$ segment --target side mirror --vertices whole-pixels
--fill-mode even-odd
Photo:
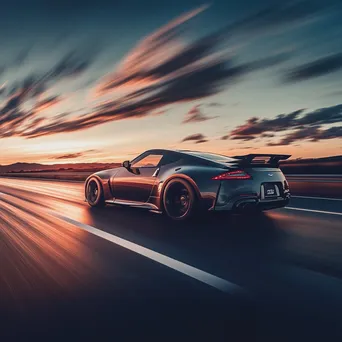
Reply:
[[[122,165],[124,167],[127,169],[130,169],[130,164],[131,166],[130,161],[127,160],[123,162]]]

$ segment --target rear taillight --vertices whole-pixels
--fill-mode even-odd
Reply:
[[[252,178],[249,174],[242,170],[236,170],[227,172],[224,173],[219,175],[212,178],[214,180],[247,180]]]

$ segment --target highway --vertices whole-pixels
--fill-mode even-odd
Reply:
[[[26,341],[30,338],[49,340],[120,340],[157,338],[161,340],[252,341],[284,341],[322,339],[329,341],[342,341],[341,315],[342,301],[342,200],[301,195],[293,198],[287,208],[271,211],[254,218],[247,215],[211,215],[191,223],[181,224],[169,221],[161,215],[130,208],[109,207],[98,209],[90,208],[84,200],[82,183],[57,181],[0,178],[0,341]]]

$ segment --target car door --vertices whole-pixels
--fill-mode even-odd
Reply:
[[[156,179],[159,169],[159,163],[163,157],[163,153],[155,153],[151,152],[142,155],[133,161],[129,169],[122,167],[118,173],[114,177],[112,184],[113,195],[115,200],[120,200],[142,202],[147,202],[149,198],[157,178]]]

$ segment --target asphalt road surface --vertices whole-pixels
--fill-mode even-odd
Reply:
[[[119,341],[134,338],[144,341],[156,336],[159,340],[254,341],[291,341],[323,338],[327,341],[342,341],[342,200],[310,197],[294,197],[288,208],[271,211],[255,218],[244,215],[211,215],[189,224],[176,224],[159,215],[136,209],[112,207],[92,209],[84,201],[82,183],[0,178],[0,341],[51,340],[78,340]]]

